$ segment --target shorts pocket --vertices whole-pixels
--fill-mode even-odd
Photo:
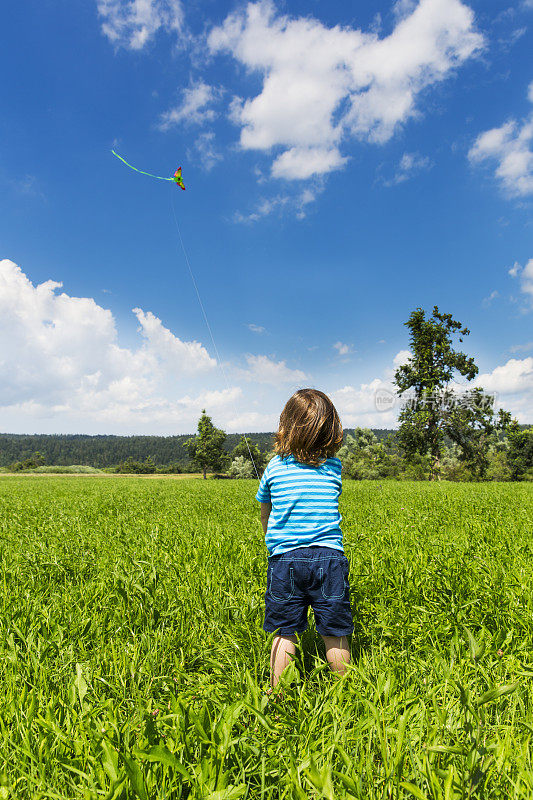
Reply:
[[[345,595],[347,586],[345,564],[339,559],[330,563],[328,569],[324,570],[321,566],[319,570],[319,577],[322,595],[327,600],[341,600]]]
[[[295,590],[294,581],[294,570],[292,566],[288,568],[281,561],[269,567],[268,578],[268,593],[272,599],[278,602],[285,602],[291,599],[294,595]]]

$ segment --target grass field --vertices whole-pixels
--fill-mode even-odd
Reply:
[[[530,484],[345,483],[342,509],[356,623],[352,645],[353,667],[341,681],[328,674],[313,625],[303,638],[303,653],[284,675],[285,700],[267,704],[269,638],[261,631],[266,558],[252,481],[173,481],[127,477],[36,477],[4,477],[0,482],[1,593],[0,798],[111,798],[233,800],[237,798],[423,798],[436,800],[533,797],[533,493]]]

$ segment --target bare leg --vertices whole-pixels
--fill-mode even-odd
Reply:
[[[293,658],[296,651],[296,636],[292,635],[286,636],[278,636],[273,639],[270,662],[271,674],[271,683],[274,688],[276,686],[283,671]]]
[[[347,637],[322,636],[326,650],[326,657],[332,671],[340,675],[344,675],[350,662],[350,652]]]

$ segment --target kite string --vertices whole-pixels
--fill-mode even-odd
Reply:
[[[120,160],[127,166],[131,169],[138,172],[138,173],[146,175],[156,179],[168,181],[174,181],[173,177],[164,177],[155,175],[151,173],[146,172],[135,167],[128,162],[121,156],[112,149],[111,151],[113,155],[114,155]]]
[[[189,273],[198,301],[203,316],[213,347],[218,365],[222,373],[229,396],[231,396],[231,390],[225,369],[221,360],[212,330],[200,294],[198,287],[184,244],[175,209],[173,193],[170,198],[174,221],[185,260]],[[249,442],[246,434],[243,434],[251,461],[258,480],[260,479],[258,469],[252,454]],[[236,413],[236,408],[233,403],[234,412]]]

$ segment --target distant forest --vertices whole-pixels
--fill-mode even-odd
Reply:
[[[0,434],[0,467],[6,467],[17,461],[22,461],[38,452],[43,456],[46,464],[59,466],[76,465],[85,465],[100,468],[112,467],[129,459],[142,462],[150,456],[157,467],[173,463],[178,464],[184,472],[191,469],[186,444],[193,434],[187,434],[175,436],[148,436],[82,435],[75,434],[55,435],[45,435],[7,434]],[[274,433],[270,432],[245,434],[251,441],[255,442],[263,453],[272,450]],[[240,440],[241,434],[228,434],[225,444],[225,450],[230,453]],[[374,429],[374,433],[380,441],[394,431],[385,429]],[[353,429],[345,429],[345,436],[353,432]]]

